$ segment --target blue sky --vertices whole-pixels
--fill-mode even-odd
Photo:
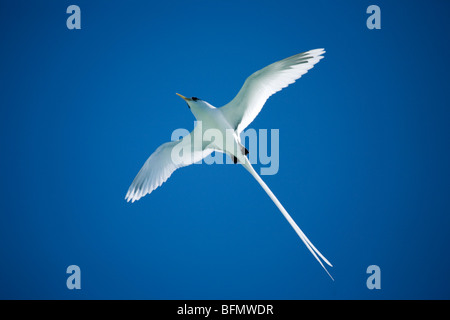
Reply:
[[[448,1],[345,1],[191,1],[155,2],[133,1],[42,1],[38,2],[8,1],[0,2],[0,34],[2,45],[0,64],[0,145],[1,149],[0,256],[0,297],[26,299],[449,299],[449,190],[449,116]],[[275,61],[303,51],[324,47],[325,59],[293,85],[271,97],[251,127],[257,129],[280,129],[280,166],[277,175],[262,177],[314,244],[335,265],[330,270],[336,282],[330,280],[259,185],[240,165],[195,165],[176,172],[164,186],[132,205],[123,200],[129,185],[147,157],[178,128],[192,129],[194,117],[176,92],[201,98],[218,107],[231,100],[251,73]],[[81,267],[82,290],[66,289],[66,267],[73,264]],[[81,6],[81,30],[66,29],[66,8],[73,3]],[[366,8],[373,3],[381,6],[381,30],[368,30]],[[367,266],[378,265],[381,270],[381,290],[367,290]]]

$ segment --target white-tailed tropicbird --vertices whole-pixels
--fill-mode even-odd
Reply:
[[[293,228],[309,250],[332,279],[322,261],[332,267],[331,263],[321,254],[305,235],[261,178],[254,170],[247,157],[248,150],[241,144],[240,134],[256,117],[269,97],[297,80],[323,58],[324,49],[316,49],[295,55],[272,64],[254,73],[249,77],[233,100],[220,108],[216,108],[207,102],[195,97],[187,98],[177,93],[182,98],[186,101],[190,109],[196,118],[197,122],[201,121],[202,126],[196,125],[191,133],[180,140],[168,142],[158,147],[145,163],[133,181],[126,195],[125,200],[133,202],[150,193],[166,181],[176,169],[190,165],[203,159],[214,151],[225,152],[233,159],[234,163],[238,162],[244,166],[263,188]],[[202,137],[207,129],[217,129],[222,135],[234,143],[223,143],[216,141],[203,141],[197,144],[193,142],[198,136]],[[174,154],[178,156],[174,160]]]

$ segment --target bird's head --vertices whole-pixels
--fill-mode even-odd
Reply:
[[[184,100],[185,100],[192,113],[198,118],[198,114],[199,116],[203,110],[213,108],[215,108],[209,104],[209,103],[203,100],[196,97],[194,97],[188,98],[180,94],[176,93],[176,94]]]
[[[191,108],[191,106],[196,104],[200,102],[198,101],[202,101],[202,100],[196,97],[194,97],[188,98],[178,93],[175,93],[184,100],[185,100],[189,108]]]

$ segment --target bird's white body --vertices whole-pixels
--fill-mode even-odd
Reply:
[[[217,108],[205,101],[195,98],[187,98],[179,94],[187,103],[199,123],[189,135],[178,141],[171,141],[160,146],[148,159],[134,180],[127,193],[126,199],[133,202],[150,193],[168,179],[171,174],[178,168],[197,162],[215,151],[226,153],[232,157],[234,162],[238,162],[243,165],[262,187],[282,213],[309,250],[329,275],[322,261],[331,266],[329,262],[313,245],[253,168],[246,155],[248,151],[241,143],[240,134],[254,119],[261,110],[265,102],[271,95],[294,82],[310,69],[323,57],[324,49],[316,49],[296,55],[274,63],[254,73],[248,78],[235,98],[225,106]],[[215,130],[223,137],[222,141],[202,139],[208,130]],[[193,143],[193,141],[201,139],[201,143]],[[183,152],[181,157],[179,152],[182,148]]]
[[[245,155],[242,151],[242,146],[240,142],[240,137],[220,108],[216,108],[207,102],[198,100],[195,104],[190,104],[190,109],[195,116],[198,122],[202,122],[202,133],[198,132],[203,136],[209,130],[216,130],[220,133],[219,136],[223,137],[222,141],[214,140],[212,143],[208,141],[204,141],[203,146],[204,149],[211,149],[216,151],[223,152],[238,159],[243,164]]]

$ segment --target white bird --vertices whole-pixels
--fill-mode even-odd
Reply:
[[[207,102],[195,97],[187,98],[177,93],[180,97],[184,99],[199,123],[201,120],[202,126],[196,125],[191,133],[178,141],[172,141],[161,145],[147,160],[133,181],[127,192],[125,199],[133,202],[150,193],[166,181],[175,170],[202,160],[214,151],[224,152],[232,158],[234,163],[238,162],[244,166],[263,188],[293,228],[312,254],[331,278],[332,277],[322,262],[322,260],[331,267],[331,263],[320,253],[302,231],[269,188],[255,171],[247,158],[248,150],[241,144],[240,134],[256,117],[269,97],[297,80],[323,58],[324,49],[316,49],[295,55],[271,64],[248,77],[239,92],[231,102],[219,108],[213,106]],[[196,137],[202,137],[207,129],[214,129],[221,133],[228,143],[205,141],[202,138],[201,143],[194,143]]]

